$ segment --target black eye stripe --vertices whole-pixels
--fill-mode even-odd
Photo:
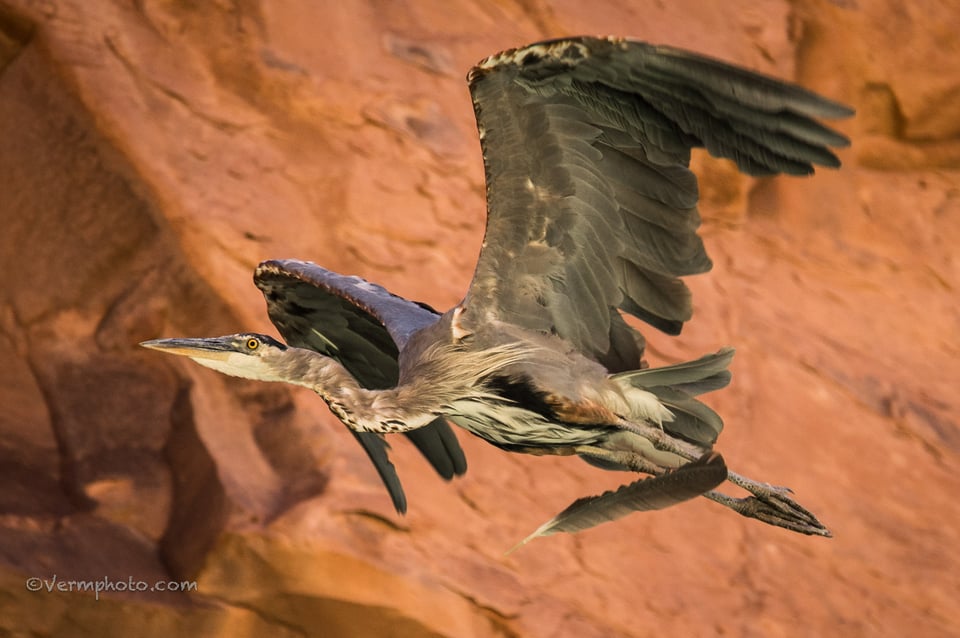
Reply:
[[[268,348],[272,348],[280,350],[286,350],[287,346],[268,335],[253,333],[240,333],[235,335],[237,347],[244,349],[248,352],[263,350]]]

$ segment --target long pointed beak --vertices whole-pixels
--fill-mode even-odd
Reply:
[[[214,338],[175,338],[150,340],[139,343],[143,347],[195,359],[225,360],[229,354],[235,351],[232,341],[225,338],[216,337]]]

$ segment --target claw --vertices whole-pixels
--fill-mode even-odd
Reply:
[[[708,498],[728,507],[746,517],[754,518],[766,523],[804,534],[832,537],[831,532],[811,513],[783,493],[770,490],[765,493],[738,499],[713,491],[705,494]]]
[[[789,496],[794,492],[786,487],[776,486],[751,480],[732,472],[727,475],[729,481],[750,492],[752,496],[738,499],[715,492],[706,493],[707,497],[734,510],[744,516],[804,534],[831,537],[831,533],[810,511],[800,505]]]

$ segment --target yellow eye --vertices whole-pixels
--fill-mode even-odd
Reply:
[[[260,343],[258,339],[254,338],[250,338],[246,341],[246,345],[249,350],[255,350],[259,347]]]

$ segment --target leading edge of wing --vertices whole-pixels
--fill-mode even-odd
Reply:
[[[255,271],[254,282],[267,298],[268,307],[271,303],[270,293],[274,291],[283,294],[289,293],[289,287],[298,284],[305,284],[317,294],[336,298],[347,302],[360,313],[373,317],[391,338],[398,350],[402,349],[412,334],[436,322],[440,315],[424,304],[413,302],[393,294],[380,286],[356,276],[343,275],[323,268],[311,262],[296,260],[269,260],[260,264]]]
[[[437,321],[439,315],[424,304],[408,301],[358,277],[341,275],[311,263],[295,260],[270,260],[258,265],[253,279],[265,296],[269,316],[289,345],[312,349],[340,361],[363,386],[372,389],[392,387],[399,378],[398,351],[410,334]],[[406,434],[439,475],[447,480],[466,472],[466,459],[453,431],[443,418],[439,418],[423,428]],[[396,471],[387,454],[389,446],[380,435],[356,437],[375,466],[399,513],[406,510],[406,500]]]

